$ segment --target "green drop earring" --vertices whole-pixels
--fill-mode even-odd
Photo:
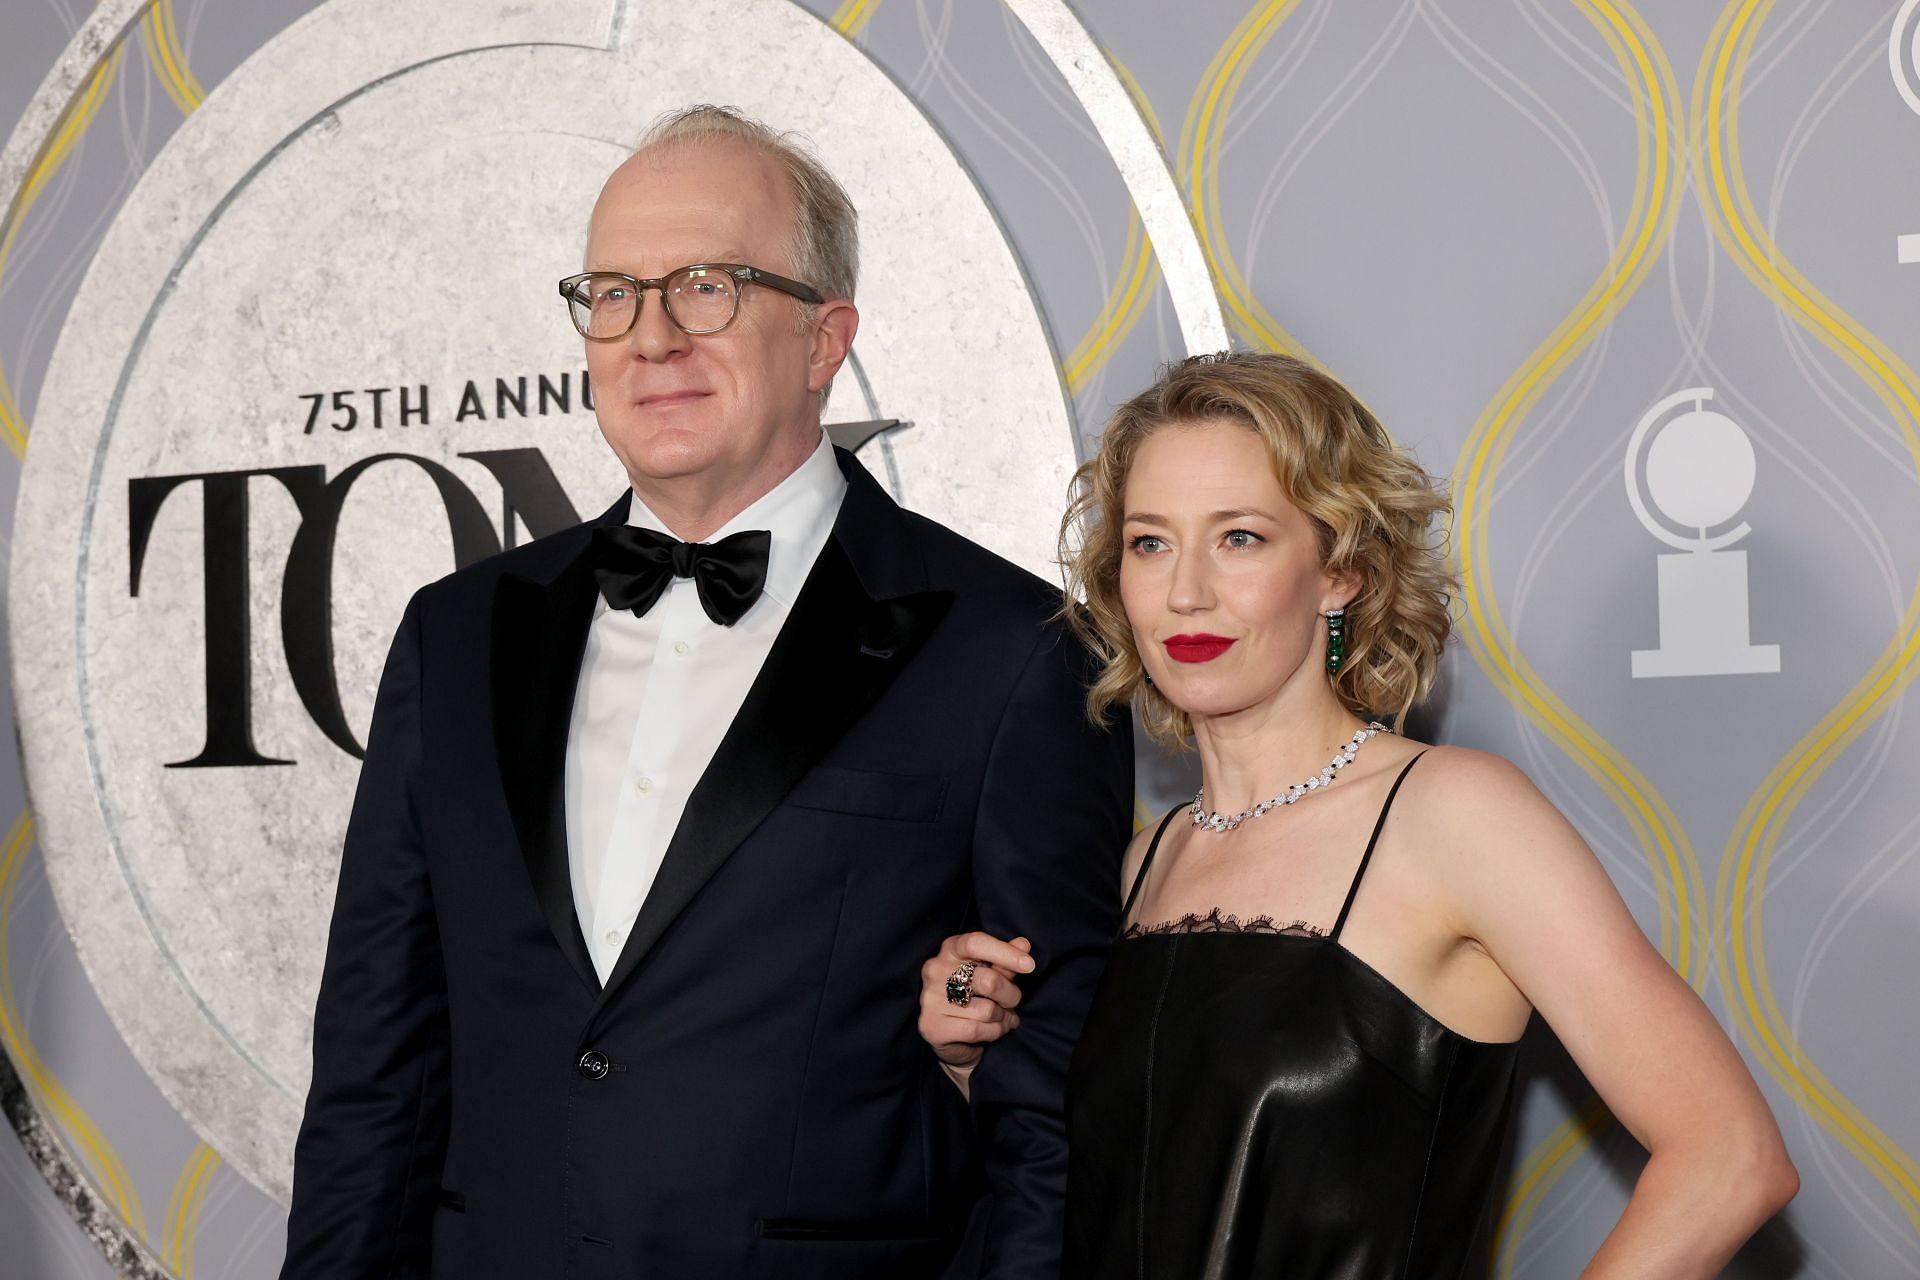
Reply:
[[[1328,633],[1326,666],[1330,675],[1337,674],[1341,668],[1345,655],[1345,624],[1343,608],[1336,608],[1325,612]]]

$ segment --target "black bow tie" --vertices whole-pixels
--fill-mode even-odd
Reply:
[[[668,535],[628,525],[596,528],[593,537],[594,575],[611,609],[630,609],[637,617],[645,614],[661,596],[672,578],[693,578],[701,605],[711,620],[722,626],[733,626],[761,595],[765,584],[771,535],[765,530],[739,532],[711,544],[685,543]]]

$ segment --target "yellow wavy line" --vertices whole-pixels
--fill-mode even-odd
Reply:
[[[1098,371],[1105,366],[1138,323],[1161,279],[1160,269],[1136,209],[1130,208],[1127,241],[1122,253],[1123,269],[1111,288],[1102,309],[1063,365],[1063,377],[1070,394],[1078,394]],[[1135,78],[1119,60],[1108,53],[1108,59],[1163,150],[1165,145],[1160,123],[1149,100]]]
[[[102,1187],[125,1221],[144,1239],[146,1230],[139,1197],[125,1166],[105,1136],[48,1069],[27,1037],[12,986],[9,947],[14,893],[28,850],[32,848],[33,825],[29,814],[23,813],[8,833],[0,853],[0,1041],[19,1071],[42,1115],[47,1116],[92,1171],[96,1185]]]
[[[1693,902],[1704,897],[1703,877],[1683,828],[1655,787],[1547,687],[1515,648],[1490,585],[1489,528],[1482,507],[1491,502],[1493,483],[1517,428],[1555,380],[1631,297],[1665,248],[1678,212],[1681,189],[1673,171],[1669,100],[1680,96],[1668,62],[1645,24],[1620,0],[1575,0],[1614,50],[1635,92],[1637,135],[1636,187],[1628,227],[1601,274],[1574,310],[1497,394],[1464,443],[1457,469],[1455,531],[1468,643],[1490,679],[1532,721],[1577,761],[1622,809],[1648,855],[1650,868],[1661,885],[1661,950],[1685,978],[1693,972],[1693,943],[1702,931]]]
[[[1181,168],[1204,255],[1226,308],[1230,326],[1253,348],[1288,352],[1310,360],[1302,345],[1254,298],[1231,253],[1220,214],[1219,177],[1223,130],[1229,108],[1254,61],[1297,6],[1300,0],[1263,0],[1244,17],[1212,59],[1189,106],[1182,131]]]
[[[1773,995],[1763,941],[1766,880],[1775,848],[1800,800],[1835,759],[1898,698],[1920,672],[1920,587],[1919,583],[1893,638],[1858,683],[1774,768],[1746,804],[1730,836],[1716,883],[1714,939],[1724,993],[1743,1039],[1790,1097],[1869,1170],[1915,1227],[1920,1230],[1920,1166],[1820,1073],[1797,1042]],[[1752,203],[1739,148],[1740,96],[1751,48],[1773,5],[1736,0],[1723,9],[1697,69],[1691,104],[1695,177],[1716,236],[1740,268],[1767,297],[1843,359],[1889,409],[1920,471],[1920,381],[1908,365],[1806,280],[1767,235]]]
[[[1697,989],[1706,979],[1695,953],[1705,953],[1706,930],[1697,905],[1705,898],[1704,877],[1682,824],[1650,781],[1547,686],[1517,649],[1491,587],[1488,512],[1498,471],[1519,427],[1553,383],[1633,296],[1666,247],[1679,211],[1682,188],[1675,171],[1673,111],[1681,96],[1670,64],[1654,33],[1628,4],[1611,0],[1574,0],[1608,45],[1634,94],[1636,134],[1635,186],[1628,224],[1602,272],[1572,311],[1504,385],[1469,433],[1457,464],[1455,538],[1468,647],[1494,686],[1596,782],[1626,818],[1647,859],[1657,889],[1660,951]],[[1508,1193],[1494,1237],[1493,1253],[1500,1275],[1512,1275],[1518,1242],[1544,1198],[1610,1120],[1598,1098],[1590,1098],[1525,1160]]]
[[[26,215],[93,122],[119,74],[125,46],[116,44],[111,53],[98,65],[69,104],[30,170],[5,218],[4,231],[0,233],[0,279],[4,276],[18,231]],[[18,458],[25,456],[27,428],[5,377],[4,369],[0,369],[0,437]]]
[[[169,1204],[167,1225],[165,1230],[166,1262],[178,1280],[191,1280],[199,1219],[214,1175],[223,1164],[217,1153],[205,1143],[199,1143],[191,1152],[175,1183]]]
[[[1589,1095],[1585,1102],[1540,1142],[1513,1176],[1508,1195],[1495,1224],[1491,1259],[1498,1259],[1504,1275],[1512,1275],[1517,1248],[1551,1187],[1575,1165],[1578,1159],[1615,1121],[1598,1095]]]
[[[1070,394],[1077,395],[1109,360],[1142,318],[1151,295],[1159,284],[1160,272],[1136,211],[1130,209],[1127,240],[1121,257],[1128,264],[1115,282],[1099,314],[1063,364],[1063,378]]]
[[[40,194],[88,131],[118,77],[126,48],[122,39],[96,67],[65,112],[29,173],[0,233],[0,280],[4,277],[18,231]],[[142,40],[162,88],[185,115],[191,113],[204,99],[205,91],[191,71],[179,42],[172,0],[155,0],[140,20]],[[0,437],[18,458],[24,456],[29,428],[7,381],[0,368]]]
[[[843,0],[829,22],[833,29],[849,39],[857,37],[864,30],[882,0]]]
[[[184,50],[179,41],[175,20],[173,0],[155,0],[142,19],[141,28],[142,40],[161,87],[184,115],[190,114],[204,101],[205,91],[189,67]]]
[[[200,1147],[196,1145],[170,1191],[162,1227],[162,1253],[161,1262],[177,1275],[178,1267],[177,1253],[184,1198],[190,1186],[190,1176],[197,1163]]]

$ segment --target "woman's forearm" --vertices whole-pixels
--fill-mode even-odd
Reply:
[[[958,1066],[942,1061],[940,1064],[944,1073],[960,1092],[964,1099],[970,1100],[970,1077],[976,1063]]]
[[[1773,1131],[1745,1138],[1707,1139],[1655,1149],[1641,1175],[1625,1212],[1583,1274],[1584,1280],[1702,1280],[1718,1275],[1742,1244],[1798,1191],[1798,1177]]]

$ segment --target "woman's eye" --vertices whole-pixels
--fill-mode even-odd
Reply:
[[[1258,535],[1246,530],[1232,530],[1225,537],[1225,542],[1229,547],[1238,548],[1250,547],[1262,541]]]
[[[1154,554],[1164,549],[1164,543],[1162,539],[1152,535],[1137,535],[1130,540],[1129,547],[1133,550],[1148,554]]]

